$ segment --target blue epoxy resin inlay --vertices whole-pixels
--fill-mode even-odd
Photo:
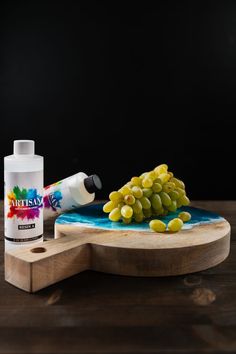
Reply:
[[[106,229],[109,230],[122,230],[145,231],[151,231],[149,228],[149,220],[145,221],[139,224],[135,223],[127,224],[122,223],[122,221],[118,222],[113,222],[108,219],[108,214],[105,214],[102,209],[104,205],[100,203],[81,207],[71,212],[66,213],[59,216],[56,221],[57,224],[71,224],[74,226],[78,225],[86,227]],[[167,224],[172,219],[179,216],[177,215],[182,211],[187,211],[191,213],[192,217],[190,221],[184,224],[183,229],[190,229],[195,226],[203,224],[210,224],[226,220],[218,215],[212,212],[192,207],[183,207],[174,212],[164,217],[155,217],[160,219]]]

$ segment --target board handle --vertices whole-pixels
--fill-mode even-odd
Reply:
[[[5,280],[10,283],[19,288],[29,292],[35,292],[50,285],[86,270],[90,269],[91,263],[91,248],[90,244],[86,244],[79,238],[75,236],[69,236],[40,243],[38,243],[36,247],[25,248],[20,250],[15,250],[5,253]]]

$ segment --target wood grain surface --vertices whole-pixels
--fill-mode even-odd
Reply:
[[[71,214],[64,214],[64,220],[68,215],[69,221],[55,224],[56,239],[25,248],[19,248],[5,254],[5,279],[10,283],[28,292],[35,292],[50,285],[86,270],[93,270],[120,275],[153,277],[151,276],[173,276],[192,273],[213,267],[225,260],[229,253],[230,247],[230,224],[222,217],[218,222],[196,225],[190,229],[183,229],[177,233],[167,231],[162,234],[140,229],[130,230],[121,228],[108,230],[100,228],[96,224],[92,227],[87,227],[83,224],[71,223]],[[89,205],[85,215],[90,215],[95,205]],[[201,220],[205,219],[207,213],[201,212]],[[200,209],[190,209],[192,215]],[[98,218],[98,223],[102,223],[102,218]],[[141,223],[137,226],[145,227]],[[78,211],[75,215],[80,215]]]
[[[197,206],[219,213],[229,221],[232,227],[230,255],[225,261],[216,267],[194,274],[174,277],[154,278],[135,277],[112,275],[88,271],[81,273],[38,292],[32,295],[18,289],[4,281],[3,232],[3,220],[1,212],[0,271],[1,290],[0,303],[0,353],[68,353],[167,353],[236,353],[236,253],[236,201],[209,201],[192,203]],[[45,232],[46,237],[50,239],[53,234],[53,221],[46,223]]]

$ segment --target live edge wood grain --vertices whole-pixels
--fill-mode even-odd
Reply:
[[[228,256],[230,247],[230,224],[225,220],[217,223],[197,226],[190,230],[184,230],[178,233],[157,234],[149,232],[121,231],[113,231],[81,227],[56,224],[56,233],[57,239],[38,244],[37,246],[10,252],[5,254],[5,279],[10,283],[29,292],[33,292],[88,269],[107,273],[136,276],[163,276],[178,275],[196,272],[215,266],[220,263]]]

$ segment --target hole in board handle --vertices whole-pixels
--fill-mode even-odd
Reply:
[[[42,253],[46,252],[46,248],[42,247],[38,247],[31,249],[31,252],[34,253]]]

